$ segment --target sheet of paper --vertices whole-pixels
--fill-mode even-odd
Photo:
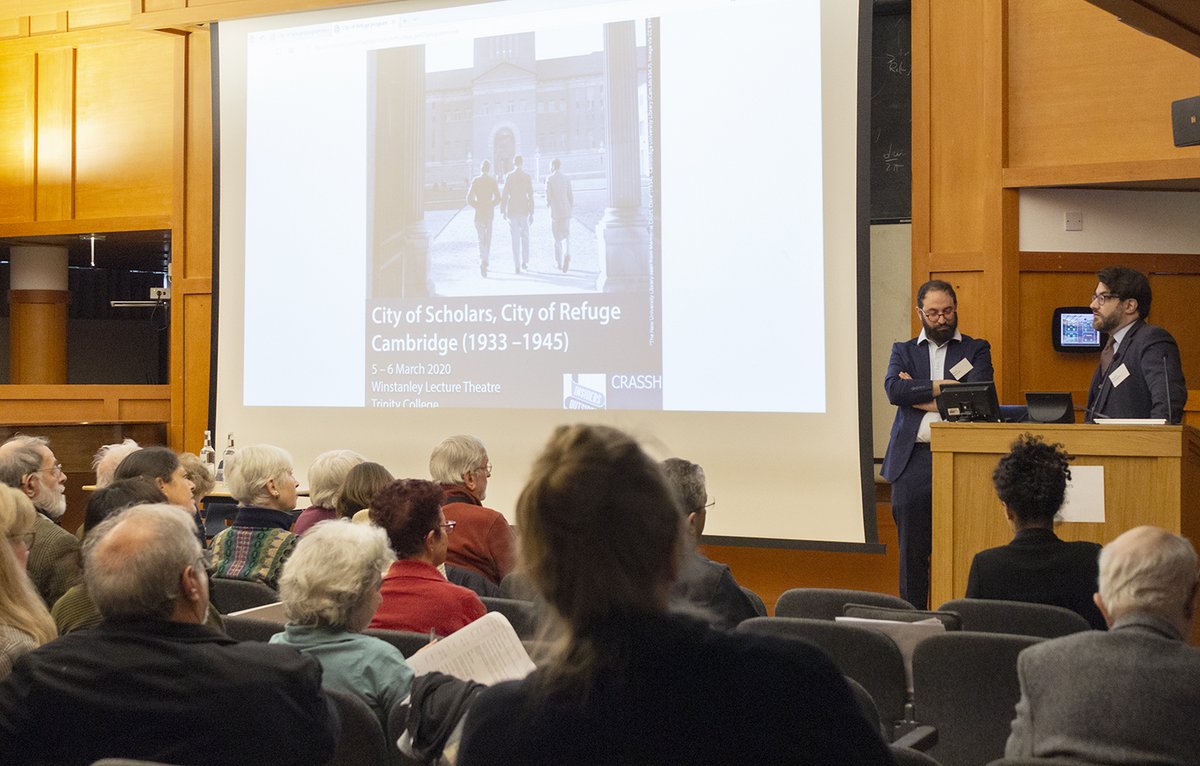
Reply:
[[[1064,502],[1058,517],[1065,522],[1078,522],[1101,523],[1105,522],[1104,485],[1104,466],[1077,466],[1071,466],[1071,479],[1067,484]]]
[[[479,619],[431,645],[424,647],[406,660],[417,676],[436,671],[490,685],[503,681],[521,679],[534,670],[535,666],[507,618],[499,612],[490,612]]]

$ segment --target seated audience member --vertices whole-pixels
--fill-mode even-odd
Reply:
[[[185,452],[178,455],[179,460],[184,469],[186,479],[193,484],[193,501],[197,509],[201,509],[205,498],[212,492],[216,485],[215,479],[205,463],[195,453]]]
[[[79,538],[59,526],[57,522],[66,511],[66,476],[44,437],[16,435],[0,446],[0,482],[24,492],[31,500],[37,512],[34,531],[35,540],[29,554],[27,571],[48,609],[79,577]]]
[[[448,564],[480,573],[497,585],[513,569],[515,558],[515,539],[511,528],[503,515],[482,505],[492,470],[485,447],[479,439],[468,434],[448,437],[433,449],[429,465],[432,478],[444,487],[443,510],[447,520],[457,523],[446,558]]]
[[[84,520],[81,526],[86,542],[88,531],[94,529],[107,518],[132,505],[163,503],[167,500],[162,492],[149,478],[139,477],[112,481],[108,485],[93,492],[86,507]],[[88,594],[86,581],[73,586],[52,606],[51,613],[59,634],[64,635],[75,630],[93,627],[101,622],[102,618],[96,606]]]
[[[319,454],[308,470],[307,477],[311,505],[302,512],[296,520],[292,529],[294,534],[301,535],[313,526],[321,521],[339,518],[335,508],[337,494],[349,471],[355,466],[364,462],[364,458],[357,453],[349,450],[334,450]]]
[[[193,495],[194,485],[187,477],[187,472],[174,451],[166,447],[152,446],[135,451],[122,460],[114,474],[114,480],[120,480],[141,477],[152,481],[164,495],[169,503],[182,508],[190,514],[194,514],[196,509]]]
[[[92,467],[95,473],[95,489],[101,489],[112,483],[116,469],[125,457],[141,448],[136,441],[130,438],[125,438],[122,442],[103,446],[95,453],[92,463]]]
[[[202,625],[208,606],[208,581],[190,516],[177,506],[137,505],[105,520],[89,534],[84,553],[87,587],[105,619],[99,627],[65,636],[23,656],[0,687],[0,763],[90,764],[102,758],[126,758],[178,764],[326,764],[333,753],[339,728],[337,716],[320,689],[321,669],[316,661],[292,649],[255,642],[239,643]]]
[[[1110,626],[1109,632],[1089,631],[1047,641],[1025,649],[1017,659],[1021,693],[1005,757],[1056,757],[1094,764],[1123,764],[1194,765],[1200,763],[1200,730],[1194,718],[1200,707],[1200,650],[1187,644],[1197,606],[1197,555],[1190,541],[1155,527],[1144,526],[1129,530],[1104,547],[1099,559],[1099,591],[1094,599]]]
[[[5,537],[0,543],[0,680],[8,676],[17,658],[56,637],[54,624],[26,571],[26,563],[36,534],[34,530],[36,513],[30,499],[19,490],[0,485],[0,533]]]
[[[286,563],[280,581],[280,594],[289,623],[270,642],[289,645],[318,660],[323,668],[323,686],[360,696],[371,706],[384,726],[392,706],[409,695],[413,674],[398,648],[382,640],[362,634],[381,602],[382,573],[395,559],[383,531],[377,527],[333,522],[318,523],[303,536]]]
[[[213,577],[258,581],[275,588],[284,563],[294,548],[298,538],[289,531],[293,520],[291,512],[296,505],[298,484],[294,477],[291,456],[281,448],[270,445],[252,445],[242,448],[226,461],[225,477],[228,489],[240,507],[232,525],[218,533],[212,540]]]
[[[524,681],[502,683],[481,692],[468,714],[458,764],[483,764],[746,763],[887,764],[893,761],[875,726],[864,719],[841,673],[823,653],[806,642],[714,630],[702,622],[667,613],[668,597],[686,543],[683,514],[659,467],[627,435],[606,426],[560,426],[536,462],[516,507],[523,565],[563,631],[546,662]]]
[[[442,492],[438,485],[424,480],[407,479],[393,482],[377,494],[370,507],[370,521],[385,530],[391,547],[398,559],[392,564],[384,578],[382,589],[382,602],[368,627],[448,635],[485,614],[486,610],[478,596],[469,589],[448,582],[437,567],[445,562],[449,536],[456,525],[447,521],[440,507]]]
[[[368,461],[359,464],[350,469],[337,495],[335,502],[335,508],[340,518],[350,518],[354,523],[370,524],[369,513],[370,502],[380,490],[395,480],[392,474],[381,464]]]
[[[688,605],[700,611],[700,615],[719,628],[732,629],[743,620],[758,616],[755,606],[734,579],[728,566],[711,560],[701,554],[697,548],[702,536],[709,504],[704,471],[699,465],[680,458],[670,458],[660,465],[686,516],[689,548],[672,592],[672,602],[677,605]]]
[[[1072,459],[1059,445],[1045,444],[1040,438],[1026,434],[1013,443],[1010,453],[1001,458],[993,474],[995,488],[1015,535],[1008,545],[982,551],[974,556],[969,573],[966,594],[968,598],[993,599],[1038,603],[1064,607],[1081,615],[1096,629],[1104,630],[1105,623],[1092,598],[1096,588],[1100,546],[1093,542],[1060,540],[1053,531],[1054,518],[1063,502],[1066,484],[1070,477],[1068,461]]]

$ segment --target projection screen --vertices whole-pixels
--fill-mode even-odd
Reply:
[[[486,443],[494,468],[486,503],[509,516],[533,458],[555,425],[577,421],[609,423],[633,433],[655,457],[681,456],[703,465],[716,506],[708,515],[706,541],[735,544],[841,548],[875,542],[865,330],[869,326],[866,281],[862,57],[869,56],[869,15],[847,0],[665,0],[641,2],[507,0],[474,4],[414,1],[219,23],[213,38],[217,117],[218,235],[214,429],[217,441],[279,444],[293,453],[300,478],[315,455],[332,448],[353,448],[401,477],[428,477],[429,450],[446,435],[472,432]]]

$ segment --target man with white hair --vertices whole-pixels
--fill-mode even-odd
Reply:
[[[256,642],[240,643],[202,624],[207,613],[209,589],[204,557],[190,515],[174,505],[135,505],[105,520],[89,535],[84,547],[86,584],[105,621],[93,629],[68,634],[20,658],[9,678],[0,685],[0,763],[89,764],[103,758],[126,758],[178,764],[325,764],[332,757],[339,728],[338,717],[321,691],[321,669],[317,662],[295,650]]]
[[[455,524],[455,533],[450,536],[445,563],[481,574],[497,585],[515,566],[515,534],[502,514],[483,505],[492,468],[484,444],[472,435],[456,435],[447,438],[434,448],[429,463],[431,478],[443,486],[443,510],[446,520]]]
[[[1186,644],[1195,615],[1198,584],[1196,551],[1188,540],[1155,527],[1141,526],[1123,533],[1101,551],[1099,563],[1099,591],[1094,598],[1110,627],[1108,632],[1088,631],[1041,643],[1022,651],[1017,664],[1022,693],[1006,749],[1006,757],[1064,757],[1095,764],[1200,764],[1200,729],[1195,722],[1195,712],[1200,709],[1200,650]]]
[[[130,438],[126,438],[122,442],[104,445],[93,456],[92,466],[96,476],[95,483],[96,490],[105,487],[112,483],[117,468],[125,457],[142,448],[137,442]]]
[[[35,539],[29,553],[27,571],[47,606],[51,607],[79,579],[79,539],[57,525],[66,509],[65,486],[66,476],[44,437],[16,435],[0,446],[0,481],[25,493],[30,499],[38,512],[34,528]]]

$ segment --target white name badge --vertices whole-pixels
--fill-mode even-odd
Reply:
[[[972,370],[973,366],[968,360],[964,358],[950,369],[950,373],[954,378],[956,380],[960,380]]]
[[[1119,386],[1125,379],[1129,377],[1130,373],[1127,368],[1125,363],[1123,363],[1116,369],[1110,373],[1108,377],[1114,388]]]

